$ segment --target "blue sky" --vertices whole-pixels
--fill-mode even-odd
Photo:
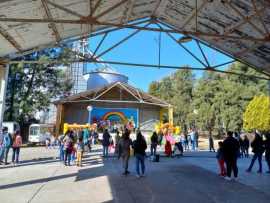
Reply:
[[[158,43],[159,33],[146,31],[141,31],[130,39],[101,57],[104,60],[111,61],[115,61],[150,64],[158,64],[159,57],[158,56]],[[147,92],[149,84],[153,81],[159,80],[175,71],[174,69],[147,68],[112,65],[112,67],[120,73],[127,75],[129,78],[129,83]],[[188,65],[192,67],[202,68],[203,66],[170,38],[168,37],[166,33],[161,33],[161,64],[164,65],[181,66]],[[109,34],[100,48],[98,54],[102,52],[122,39],[130,33],[134,32],[134,30],[128,29],[123,29],[125,30],[116,31]],[[212,49],[202,45],[202,48],[206,54],[209,60],[211,65],[217,65],[232,60],[232,59]],[[199,58],[204,61],[203,57],[195,41],[182,44],[187,47]],[[89,45],[90,50],[94,51],[97,45],[102,38],[101,36],[90,38]],[[203,71],[194,71],[195,76],[198,77],[202,76]],[[89,70],[95,69],[98,67],[93,64],[88,64]],[[182,35],[176,34],[174,35],[178,40]],[[223,67],[220,69],[224,69],[227,67]]]

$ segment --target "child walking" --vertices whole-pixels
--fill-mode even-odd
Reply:
[[[219,147],[217,151],[216,158],[217,158],[220,169],[220,173],[219,175],[224,177],[226,176],[226,172],[224,162],[225,164],[224,157],[223,146],[223,142],[219,141],[221,142],[218,142],[218,145]]]
[[[76,162],[77,166],[81,166],[80,167],[82,166],[82,162],[83,150],[83,140],[82,139],[78,139],[77,146],[77,158]]]

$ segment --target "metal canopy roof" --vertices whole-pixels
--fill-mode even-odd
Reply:
[[[0,3],[0,57],[7,57],[15,53],[22,53],[50,46],[68,39],[89,34],[106,27],[132,27],[127,25],[128,22],[147,17],[151,17],[164,23],[172,28],[176,32],[185,34],[201,40],[231,56],[247,63],[270,76],[270,0],[150,0],[2,0]]]

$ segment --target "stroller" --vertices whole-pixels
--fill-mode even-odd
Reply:
[[[183,147],[181,142],[176,142],[178,143],[175,143],[173,151],[173,156],[175,156],[179,158],[181,156],[183,156]]]

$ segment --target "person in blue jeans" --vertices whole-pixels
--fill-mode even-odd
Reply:
[[[59,142],[59,157],[60,161],[64,161],[64,153],[65,155],[64,148],[64,144],[63,140],[65,136],[63,135],[61,135],[58,140],[59,140],[58,144]]]
[[[145,150],[147,149],[147,145],[145,139],[141,133],[140,130],[137,134],[137,137],[135,141],[133,142],[134,154],[136,158],[136,169],[137,175],[136,175],[139,179],[139,177],[143,177],[145,173],[145,154],[146,156]],[[140,165],[141,167],[141,173],[140,170]]]
[[[8,156],[10,148],[12,145],[12,140],[10,134],[8,133],[8,129],[9,128],[5,127],[3,129],[3,137],[2,146],[2,150],[0,158],[0,162],[3,162],[3,158],[4,160],[4,164],[6,165],[8,164],[7,160],[8,162]]]
[[[261,173],[262,173],[262,156],[264,152],[263,140],[261,136],[257,133],[255,133],[255,138],[251,144],[252,150],[254,154],[251,162],[249,168],[245,171],[250,172],[251,172],[253,166],[256,160],[257,159],[258,159],[259,165],[259,170],[256,172]]]

